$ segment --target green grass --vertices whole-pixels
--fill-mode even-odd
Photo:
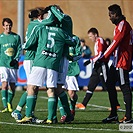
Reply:
[[[108,112],[107,107],[110,107],[108,97],[107,92],[94,92],[94,94],[87,107],[86,110],[76,110],[75,120],[70,124],[59,124],[61,123],[48,125],[44,124],[17,124],[13,118],[11,117],[10,113],[0,113],[0,133],[53,133],[68,133],[66,132],[73,133],[87,133],[85,132],[94,133],[105,133],[109,132],[115,133],[119,133],[119,125],[117,124],[105,124],[101,123],[101,120],[109,115],[109,110]],[[43,119],[47,117],[47,96],[45,91],[39,91],[37,103],[36,107],[35,114],[38,118]],[[17,91],[13,101],[13,107],[15,108],[18,102],[21,95],[22,95],[23,91]],[[123,103],[123,97],[121,92],[118,92],[118,98],[122,109],[125,109]],[[85,92],[83,91],[81,91],[77,93],[79,97],[78,102],[81,102],[83,99]],[[118,112],[119,118],[122,118],[124,116],[124,112],[120,111]],[[1,95],[0,97],[0,110],[2,110],[3,106],[2,108]],[[57,115],[58,113],[58,120],[60,119],[60,115],[58,110]],[[22,114],[24,115],[24,111],[25,111],[23,108]]]

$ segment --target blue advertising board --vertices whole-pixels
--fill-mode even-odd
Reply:
[[[85,67],[83,64],[83,63],[87,60],[89,59],[85,59],[81,58],[78,62],[80,67],[80,73],[78,77],[78,83],[80,87],[87,86],[89,81],[90,75],[91,77],[92,69],[92,64],[90,64]],[[20,86],[25,86],[27,81],[25,72],[23,66],[24,55],[22,55],[19,61],[18,77],[18,80],[17,85]],[[133,69],[130,73],[130,84],[132,88],[133,86]],[[133,63],[132,61],[132,65],[133,67]]]

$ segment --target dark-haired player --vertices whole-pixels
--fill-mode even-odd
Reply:
[[[10,18],[3,18],[2,25],[4,30],[3,33],[0,34],[0,71],[2,86],[1,94],[2,96],[2,100],[4,108],[5,109],[1,111],[4,113],[5,112],[12,112],[12,102],[15,92],[16,85],[15,85],[17,81],[17,76],[18,62],[21,51],[21,43],[20,36],[12,31],[13,22],[12,21]]]

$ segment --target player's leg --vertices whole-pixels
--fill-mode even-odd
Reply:
[[[126,111],[125,114],[124,118],[119,121],[121,123],[132,123],[132,95],[130,86],[129,75],[129,71],[125,70],[121,68],[120,67],[118,71],[119,79],[120,87],[123,94],[124,102]]]
[[[74,76],[67,76],[66,79],[66,85],[67,83],[66,88],[68,90],[68,94],[70,99],[70,109],[72,114],[75,115],[75,106],[78,99],[78,94],[77,96],[76,92],[79,91],[78,83],[76,77]]]
[[[107,89],[109,97],[110,104],[111,108],[111,111],[108,117],[102,120],[103,123],[109,123],[118,121],[117,108],[116,109],[117,103],[117,94],[115,86],[116,82],[118,78],[116,70],[116,67],[115,69],[112,65],[109,70],[106,84],[107,85]]]
[[[58,95],[59,99],[60,98],[61,103],[64,108],[65,112],[66,112],[67,116],[65,120],[66,121],[61,122],[63,123],[66,122],[70,122],[74,120],[74,118],[71,113],[68,101],[68,99],[67,95],[62,87],[59,88],[59,87],[55,90],[55,94]]]
[[[8,108],[9,112],[10,112],[14,111],[12,109],[12,101],[14,97],[15,93],[17,78],[17,69],[9,69],[9,75],[10,73],[9,77],[10,76],[9,80],[9,84],[8,95],[8,100],[7,103],[8,101],[7,105],[8,103]]]
[[[8,86],[8,83],[5,81],[3,81],[2,84],[1,97],[2,95],[2,101],[4,109],[2,110],[3,114],[4,112],[8,112],[7,99],[8,101],[8,88],[7,90]]]
[[[27,96],[26,103],[26,107],[25,116],[22,120],[18,120],[19,123],[23,123],[27,122],[32,121],[32,115],[33,115],[32,113],[34,109],[34,105],[36,101],[36,96],[35,92],[36,90],[36,86],[43,86],[44,82],[44,80],[46,77],[46,70],[45,68],[37,67],[33,67],[30,76],[29,74],[29,78],[27,82],[28,85],[27,90],[28,95]]]
[[[76,104],[76,108],[81,109],[85,109],[88,103],[91,98],[96,87],[100,82],[99,75],[96,69],[93,69],[90,79],[89,83],[88,84],[88,91],[87,89],[86,94],[82,102],[83,103]]]
[[[0,73],[1,78],[2,88],[1,92],[3,107],[5,108],[1,111],[4,113],[4,112],[8,112],[8,108],[7,104],[8,98],[8,84],[9,74],[8,76],[9,70],[5,67],[0,67],[0,71],[1,75]]]
[[[58,72],[55,71],[50,69],[47,69],[47,74],[46,83],[48,90],[47,89],[48,101],[48,115],[46,123],[50,123],[49,124],[53,123],[53,119],[57,119],[54,117],[56,117],[57,105],[57,98],[55,94],[55,91],[57,87],[57,82]]]

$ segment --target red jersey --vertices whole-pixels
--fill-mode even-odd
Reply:
[[[95,56],[92,58],[91,59],[93,63],[94,61],[94,63],[99,59],[100,59],[107,48],[108,47],[104,39],[100,37],[98,37],[95,43],[94,48],[94,52]],[[106,59],[105,62],[108,62],[108,59]]]
[[[114,66],[117,68],[122,68],[126,70],[130,70],[132,63],[132,55],[133,49],[132,44],[133,42],[131,41],[132,37],[132,33],[133,33],[132,29],[130,25],[126,20],[122,20],[119,24],[117,24],[114,30],[114,36],[113,41],[109,47],[108,47],[103,56],[101,59],[103,60],[107,58],[114,52]]]

